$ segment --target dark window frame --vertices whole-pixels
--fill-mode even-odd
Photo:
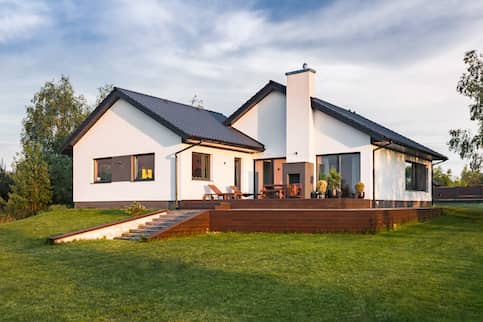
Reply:
[[[212,160],[212,155],[210,154],[199,152],[192,152],[192,180],[201,181],[211,181],[212,172],[211,169]],[[196,155],[205,158],[205,168],[204,166],[205,171],[204,172],[208,172],[208,176],[195,176],[194,174],[194,170],[193,163],[195,162],[194,157]],[[203,165],[204,164],[200,164],[201,173],[203,173]],[[206,167],[206,160],[208,160],[207,165]]]
[[[361,178],[361,152],[357,151],[353,152],[336,153],[322,154],[317,154],[316,157],[316,164],[315,162],[316,170],[316,177],[318,181],[319,179],[321,174],[320,172],[319,157],[321,162],[323,157],[337,156],[337,172],[341,172],[342,159],[341,156],[346,155],[357,155],[359,160],[358,165],[358,171],[359,177],[357,181],[356,179],[356,182],[360,182]],[[356,193],[355,192],[355,187],[349,186],[352,192],[353,189],[354,191],[352,194]],[[343,197],[352,197],[347,195]],[[341,189],[343,188],[341,185]]]
[[[142,153],[144,154],[140,154],[132,155],[131,168],[132,168],[131,173],[132,171],[132,181],[135,182],[155,181],[156,174],[155,167],[155,153]],[[136,158],[141,157],[143,156],[151,156],[153,157],[152,178],[143,179],[137,177],[138,175],[137,163]]]
[[[404,176],[405,180],[405,191],[415,191],[428,192],[428,182],[429,172],[428,174],[429,169],[425,164],[409,160],[405,160]],[[411,167],[410,174],[410,178],[408,178],[408,168],[409,164]],[[420,171],[425,171],[421,173]]]

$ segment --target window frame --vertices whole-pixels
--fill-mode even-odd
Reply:
[[[426,164],[413,161],[409,160],[405,160],[404,174],[405,190],[408,191],[413,191],[428,192],[428,187],[429,169]],[[411,166],[411,186],[408,185],[408,175],[407,171],[410,164]],[[419,182],[420,174],[417,172],[424,168],[423,182]]]
[[[95,184],[110,183],[112,182],[112,157],[104,157],[100,158],[95,158],[94,161],[94,175],[93,173],[94,182]],[[98,169],[99,171],[98,161],[109,160],[111,161],[111,179],[109,180],[98,180],[96,179],[101,177],[99,176],[98,175]]]
[[[316,170],[316,175],[317,181],[319,180],[321,174],[320,169],[320,165],[324,163],[322,163],[322,158],[324,157],[335,156],[337,159],[337,166],[336,170],[341,173],[342,177],[343,175],[341,171],[342,161],[342,156],[345,155],[357,155],[359,160],[358,165],[358,171],[359,177],[357,181],[356,179],[356,183],[361,181],[361,152],[359,151],[355,151],[353,152],[334,153],[322,154],[317,154],[316,157],[316,164],[315,162]],[[351,186],[349,186],[351,190],[351,195],[352,194],[355,194],[355,187]],[[352,196],[344,196],[344,198],[349,198]],[[342,190],[342,181],[340,189]],[[320,159],[320,163],[319,165],[319,161]],[[353,193],[352,191],[353,189],[354,191]],[[330,172],[330,167],[329,170]]]
[[[138,154],[132,155],[131,160],[131,181],[136,182],[156,181],[155,180],[156,176],[155,165],[155,153],[141,153],[143,154]],[[152,178],[143,179],[141,178],[137,178],[138,169],[137,168],[137,158],[143,156],[151,156],[153,157]]]
[[[210,154],[199,152],[194,152],[193,150],[192,155],[192,167],[191,165],[192,172],[192,180],[201,181],[211,181],[212,173],[211,169],[212,161],[212,155]],[[207,159],[208,160],[208,164],[207,168],[205,163],[205,170],[207,169],[208,174],[207,178],[202,176],[200,177],[194,176],[193,166],[194,158],[195,154],[203,157]],[[200,166],[202,170],[203,168],[203,164],[201,164]]]

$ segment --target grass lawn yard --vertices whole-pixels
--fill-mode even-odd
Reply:
[[[252,321],[256,320],[293,321],[481,321],[483,317],[483,208],[474,206],[468,208],[446,208],[444,216],[426,223],[407,225],[396,231],[369,235],[333,234],[261,234],[215,233],[146,243],[123,241],[87,241],[53,246],[46,244],[46,237],[126,217],[119,211],[57,209],[30,218],[0,225],[0,320],[44,321],[73,320],[95,321],[102,320],[140,321],[151,320]]]

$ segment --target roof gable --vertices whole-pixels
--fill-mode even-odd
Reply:
[[[120,88],[115,88],[98,106],[69,138],[62,148],[62,152],[67,153],[71,152],[72,147],[94,124],[118,99],[123,99],[181,137],[182,141],[192,140],[205,141],[213,143],[222,144],[258,151],[264,151],[264,145],[237,130],[223,124],[226,118],[223,114],[203,109],[196,108],[191,106],[144,94]]]
[[[353,127],[370,136],[373,144],[380,145],[381,141],[388,148],[392,148],[399,151],[423,157],[428,159],[443,160],[447,160],[447,157],[404,136],[383,126],[356,113],[317,98],[311,98],[311,107],[329,115],[344,123]],[[246,102],[231,115],[226,119],[225,124],[231,125],[248,112],[257,104],[273,91],[277,91],[286,95],[286,86],[271,80],[267,84]],[[386,145],[388,140],[391,145]]]

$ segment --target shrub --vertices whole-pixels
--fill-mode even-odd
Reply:
[[[328,178],[327,177],[328,188],[332,190],[336,190],[340,188],[341,182],[342,177],[340,172],[339,172],[333,167],[331,167],[330,170]]]
[[[146,209],[141,203],[137,202],[132,202],[127,208],[126,206],[125,212],[128,214],[132,216],[135,216],[143,214]]]

